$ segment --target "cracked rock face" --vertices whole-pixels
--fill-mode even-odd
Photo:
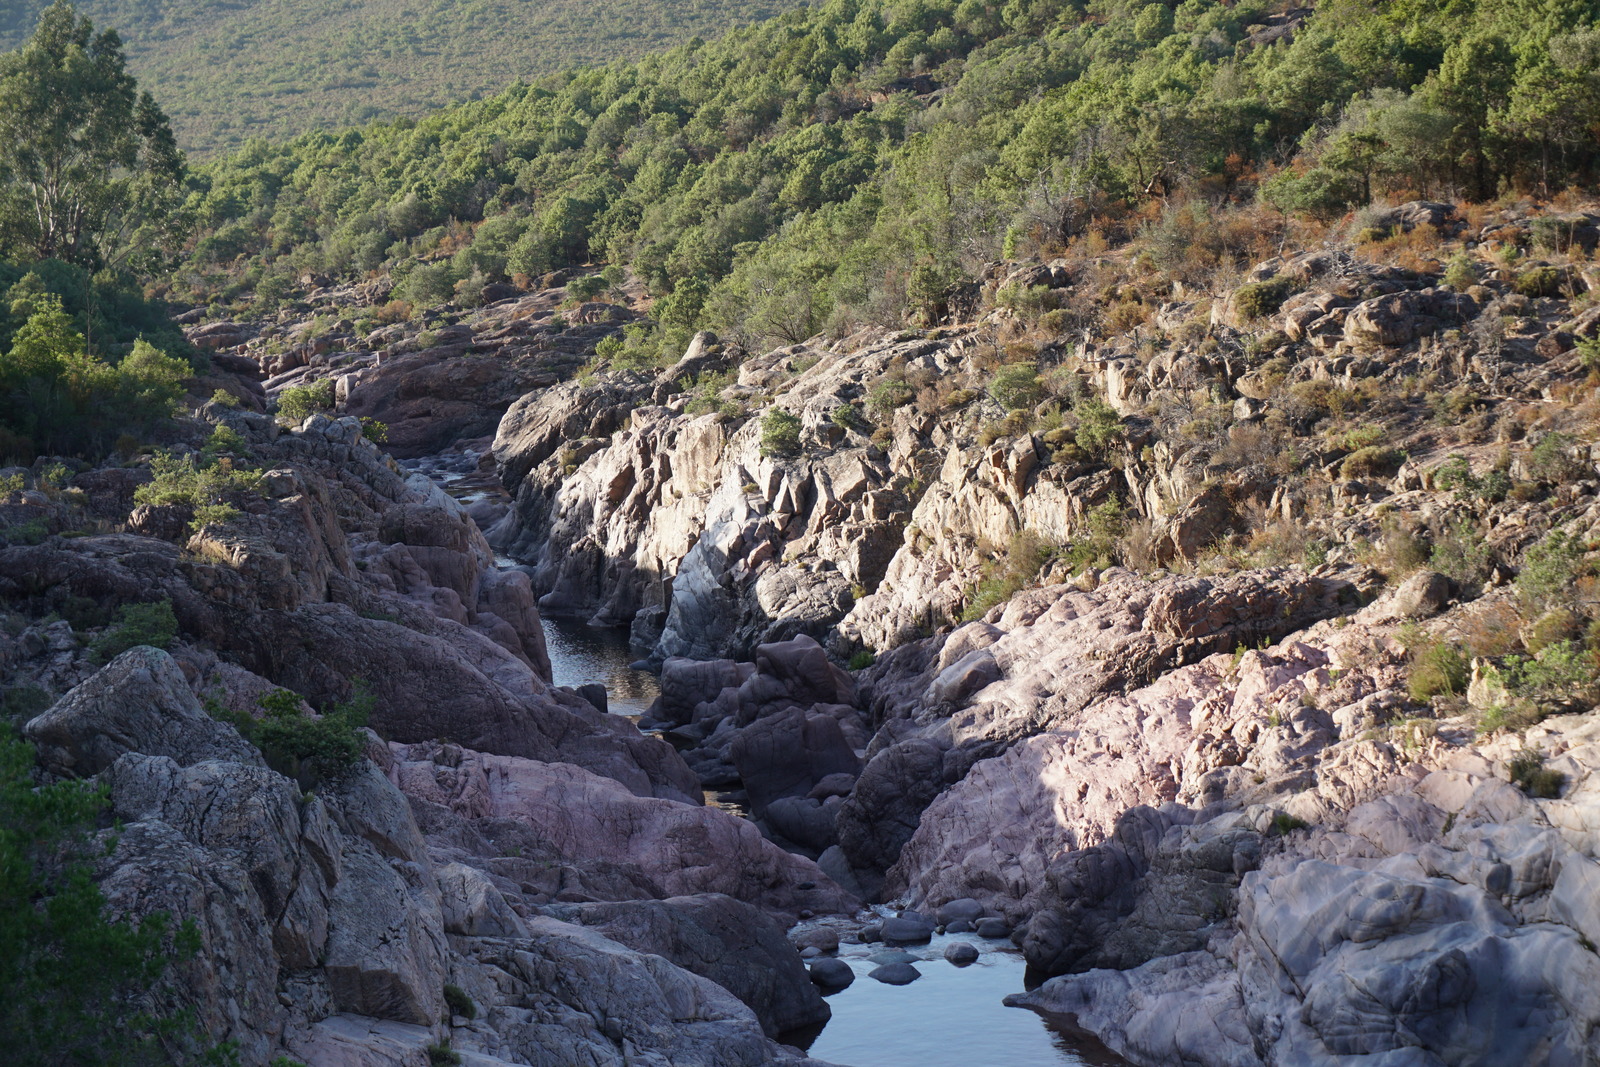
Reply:
[[[486,1063],[542,1063],[555,1049],[565,1062],[624,1063],[637,1051],[664,1065],[800,1063],[767,1036],[827,1015],[779,921],[801,906],[823,913],[852,905],[815,867],[764,842],[749,823],[701,806],[636,796],[618,782],[575,767],[434,746],[427,752],[371,744],[383,767],[368,760],[305,795],[294,781],[268,769],[231,728],[208,719],[168,654],[142,647],[124,654],[28,725],[60,772],[99,776],[124,827],[100,868],[101,883],[114,916],[136,918],[159,911],[196,925],[202,951],[179,967],[179,993],[207,1033],[231,1036],[250,1063],[285,1054],[320,1064],[427,1063],[427,1047],[449,1038],[455,1048]],[[558,856],[613,872],[595,883],[618,897],[542,895],[535,879],[518,881],[503,849],[488,847],[479,830],[525,842],[530,866],[560,873]],[[477,1019],[450,1021],[445,1012],[445,984],[462,987],[475,1002]]]

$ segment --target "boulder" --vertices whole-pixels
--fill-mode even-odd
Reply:
[[[258,751],[240,737],[232,726],[212,719],[202,708],[180,668],[166,652],[143,645],[126,651],[25,726],[24,735],[38,747],[40,763],[53,773],[86,778],[106,769],[124,752],[170,757],[182,767],[214,758],[252,766],[264,766]]]

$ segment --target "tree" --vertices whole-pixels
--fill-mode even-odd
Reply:
[[[149,94],[139,92],[134,78],[126,72],[120,39],[113,30],[95,34],[91,22],[62,0],[43,11],[35,35],[21,50],[0,56],[0,252],[58,259],[95,269],[125,263],[162,246],[173,236],[186,166],[164,115]]]

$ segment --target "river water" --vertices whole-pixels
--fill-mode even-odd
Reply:
[[[823,1026],[807,1032],[785,1035],[784,1042],[804,1047],[813,1058],[844,1067],[1003,1067],[1109,1067],[1125,1063],[1089,1036],[1075,1031],[1067,1019],[1054,1019],[1003,1005],[1004,996],[1024,990],[1025,960],[1009,941],[986,940],[970,934],[936,936],[929,945],[908,947],[922,976],[907,986],[889,986],[867,976],[878,965],[867,958],[884,945],[841,944],[839,954],[858,976],[852,985],[827,997],[833,1015]],[[591,628],[580,620],[545,618],[544,627],[554,684],[573,687],[598,682],[606,687],[610,712],[635,718],[645,712],[660,692],[655,675],[630,668],[637,657],[630,649],[626,630]],[[435,478],[464,503],[495,493],[454,472],[436,469],[427,461],[406,464]],[[943,959],[944,947],[957,940],[969,942],[981,952],[977,962],[960,968]],[[707,796],[708,803],[742,815],[737,794]]]
[[[1024,990],[1025,960],[1011,943],[964,935],[937,935],[929,945],[908,947],[923,977],[906,986],[890,986],[866,977],[877,965],[867,958],[884,945],[842,944],[839,952],[858,977],[850,987],[827,997],[833,1017],[817,1031],[786,1035],[784,1041],[805,1047],[813,1058],[844,1067],[1063,1067],[1067,1065],[1111,1065],[1124,1063],[1089,1037],[1074,1032],[1067,1019],[1046,1019],[1032,1012],[1003,1006],[1004,996]],[[635,717],[644,711],[660,691],[655,676],[628,667],[637,658],[630,652],[626,631],[597,629],[573,619],[543,620],[555,684],[575,687],[597,681],[606,685],[611,712]],[[981,952],[978,962],[959,968],[942,958],[946,945],[959,940],[975,945]]]

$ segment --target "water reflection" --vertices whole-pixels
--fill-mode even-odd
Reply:
[[[1025,959],[1009,942],[989,941],[970,934],[936,936],[928,946],[907,946],[923,976],[907,986],[890,986],[866,977],[877,965],[866,958],[885,946],[841,944],[839,954],[857,975],[849,988],[827,997],[833,1016],[814,1036],[802,1033],[785,1035],[784,1041],[801,1046],[815,1059],[852,1067],[967,1067],[998,1063],[1011,1067],[1063,1067],[1068,1064],[1113,1067],[1126,1062],[1063,1019],[1044,1018],[1028,1010],[1003,1006],[1004,996],[1024,990]],[[942,958],[946,946],[962,940],[980,949],[979,961],[960,968]]]
[[[627,630],[589,627],[582,620],[546,618],[543,623],[555,685],[575,687],[598,682],[606,687],[610,712],[627,716],[638,716],[646,710],[659,693],[659,681],[652,673],[630,669],[629,664],[637,658],[630,652]]]

